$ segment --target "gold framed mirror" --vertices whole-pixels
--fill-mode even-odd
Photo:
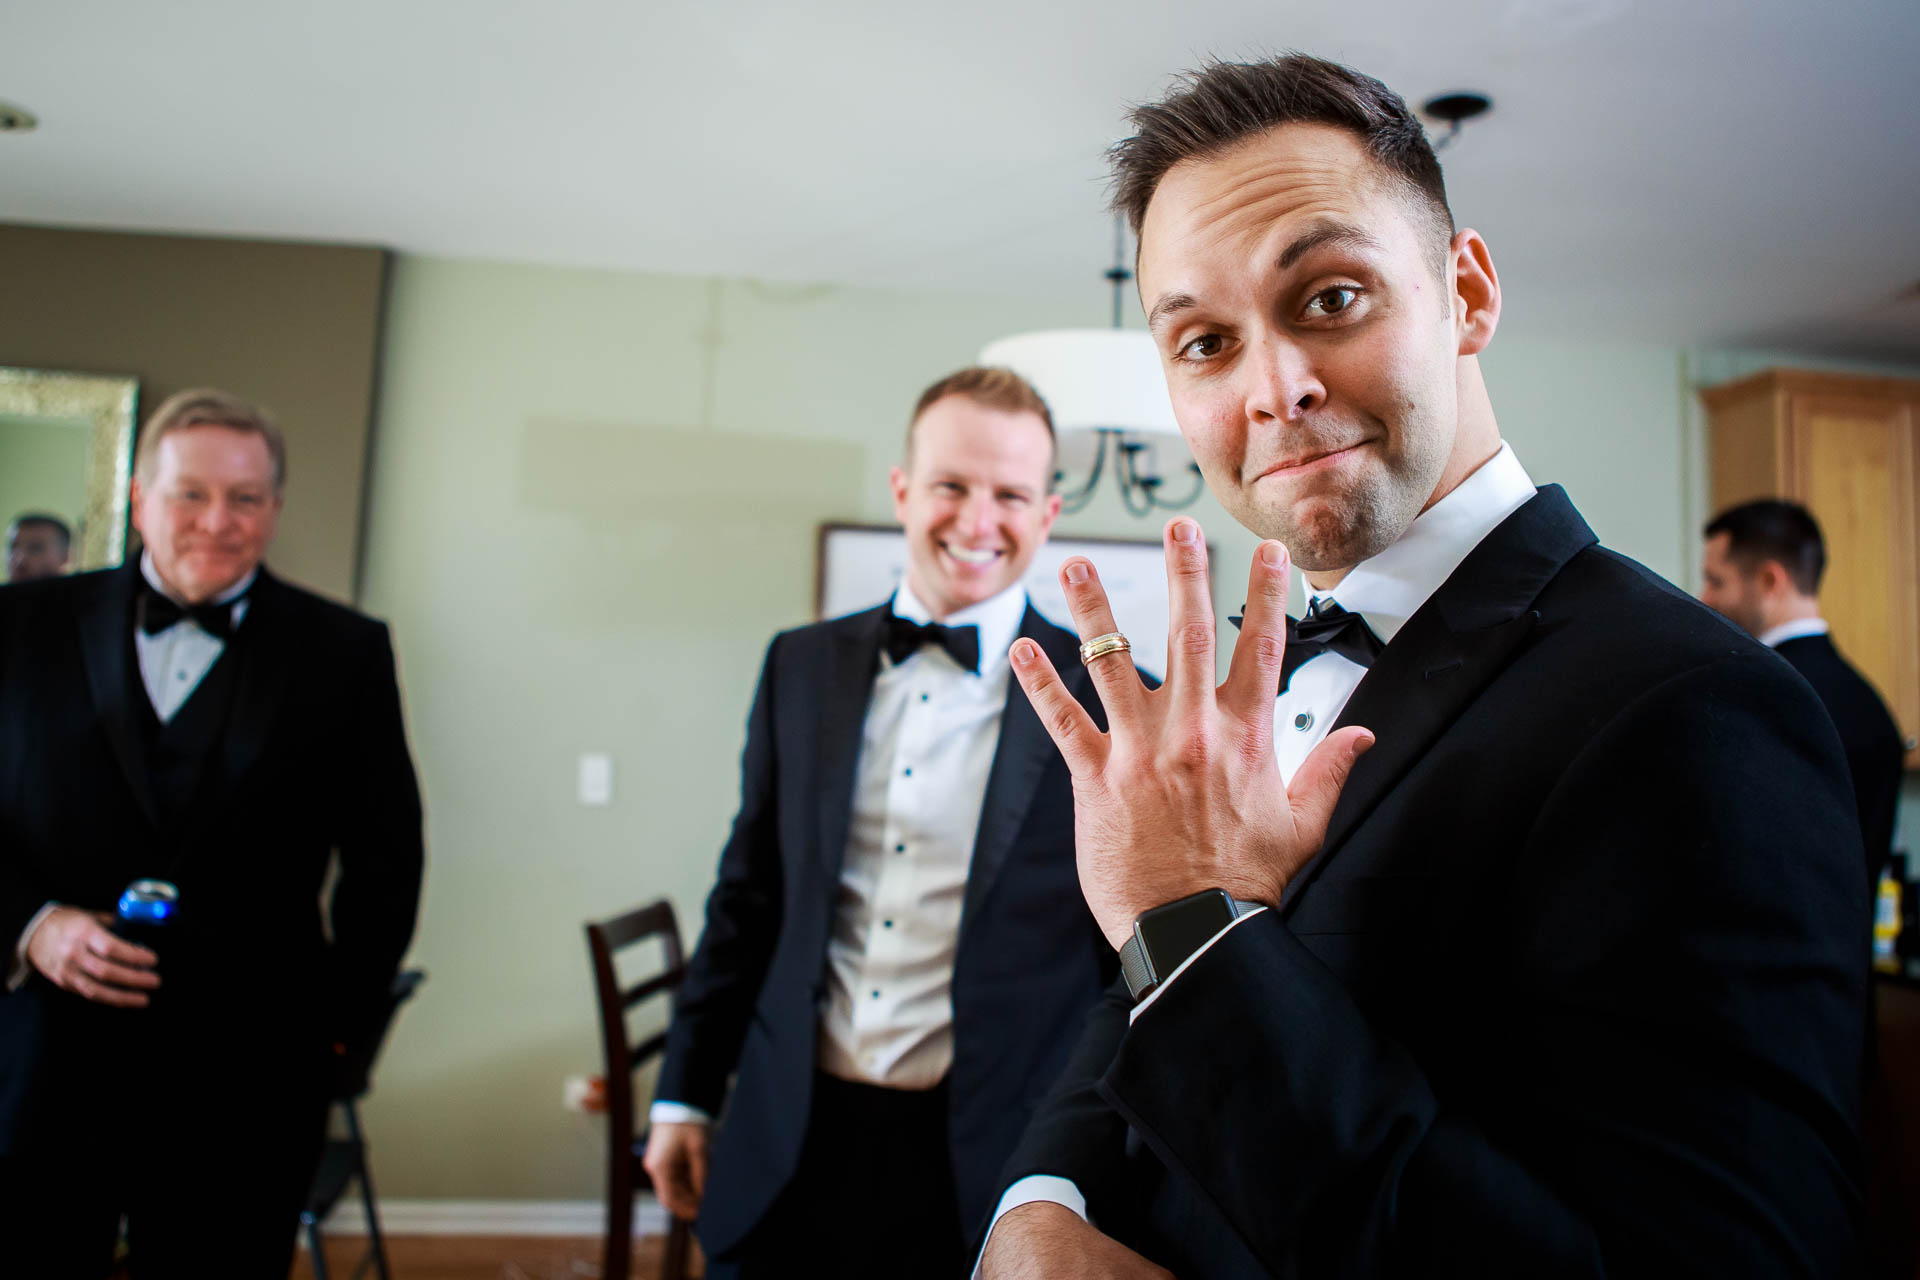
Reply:
[[[67,573],[117,566],[125,555],[138,381],[132,378],[0,366],[0,519],[9,527],[21,514],[48,514],[72,530]]]

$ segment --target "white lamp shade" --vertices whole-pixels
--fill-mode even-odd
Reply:
[[[1058,432],[1115,427],[1129,432],[1179,435],[1157,349],[1147,332],[1113,329],[1034,331],[997,340],[984,347],[979,358],[982,365],[1010,368],[1028,380],[1048,403]]]

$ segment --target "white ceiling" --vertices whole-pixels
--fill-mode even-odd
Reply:
[[[0,94],[42,117],[36,133],[0,139],[0,221],[375,243],[413,252],[676,272],[1051,295],[1084,288],[1097,303],[1111,246],[1101,150],[1123,131],[1123,103],[1156,96],[1170,73],[1211,54],[1237,58],[1291,46],[1342,59],[1384,79],[1414,102],[1456,87],[1489,93],[1496,109],[1443,154],[1456,215],[1489,238],[1506,287],[1508,331],[1702,345],[1768,345],[1890,359],[1920,359],[1920,301],[1896,299],[1920,278],[1920,4],[1910,0],[1464,0],[1329,4],[1131,0],[979,0],[963,7],[880,0],[682,5],[614,0],[7,0],[0,14]]]

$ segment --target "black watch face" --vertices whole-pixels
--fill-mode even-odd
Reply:
[[[1147,911],[1139,918],[1138,927],[1143,946],[1150,958],[1156,980],[1164,981],[1178,965],[1203,946],[1237,917],[1231,899],[1224,891],[1214,890]]]

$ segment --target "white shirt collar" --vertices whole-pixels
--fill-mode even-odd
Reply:
[[[1770,648],[1776,648],[1783,642],[1794,639],[1829,634],[1828,622],[1819,616],[1789,620],[1767,630],[1757,637],[1760,643]]]
[[[143,549],[140,564],[140,569],[145,580],[153,590],[180,604],[185,604],[174,591],[165,585],[159,575],[150,549]],[[246,592],[258,576],[257,566],[237,582],[214,597],[212,603],[226,603],[236,599]]]
[[[1008,667],[1010,646],[1017,637],[1028,603],[1028,595],[1023,583],[1017,583],[992,597],[954,613],[941,621],[949,627],[978,626],[981,658],[980,674],[984,676],[997,666]],[[892,602],[893,612],[903,619],[923,624],[933,621],[931,610],[916,596],[903,576]]]
[[[1349,611],[1360,613],[1379,640],[1388,644],[1414,613],[1432,596],[1481,540],[1538,492],[1508,444],[1503,442],[1499,451],[1438,502],[1419,515],[1397,542],[1352,569],[1333,590],[1325,592],[1309,591],[1310,599],[1332,598]]]

